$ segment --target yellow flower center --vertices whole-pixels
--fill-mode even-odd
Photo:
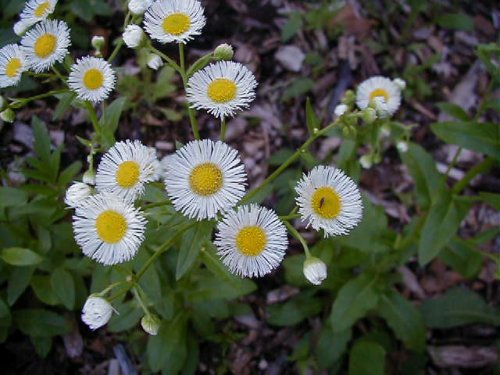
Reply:
[[[127,222],[124,216],[116,211],[111,210],[107,210],[98,215],[95,225],[99,237],[102,241],[106,243],[113,244],[118,242],[122,240],[126,233],[128,228]]]
[[[188,15],[181,13],[174,13],[169,15],[164,19],[163,24],[163,29],[165,33],[170,34],[177,36],[182,34],[188,31],[191,25],[191,21]]]
[[[235,99],[237,91],[237,86],[233,81],[223,78],[218,78],[211,82],[208,86],[208,90],[207,94],[211,100],[217,103],[226,103],[234,99]]]
[[[140,173],[140,167],[138,163],[134,161],[125,161],[119,165],[118,169],[115,176],[118,185],[123,188],[130,188],[134,186],[139,181]]]
[[[83,83],[87,89],[91,90],[95,90],[101,88],[103,84],[104,80],[104,78],[103,74],[99,69],[91,68],[85,72],[83,79]]]
[[[371,92],[369,97],[370,101],[376,98],[377,97],[382,97],[385,101],[386,102],[388,101],[390,96],[388,92],[384,89],[379,88],[377,89],[376,89]]]
[[[20,59],[18,58],[12,58],[7,64],[5,68],[5,75],[10,78],[12,78],[16,76],[22,64]]]
[[[36,41],[34,47],[34,51],[36,55],[40,58],[45,58],[53,54],[56,48],[57,40],[57,36],[50,34],[42,34]]]
[[[311,205],[315,213],[321,217],[325,219],[332,219],[338,216],[341,210],[342,206],[341,199],[337,192],[330,187],[326,186],[317,189],[312,196],[312,200]]]
[[[39,5],[38,6],[34,11],[34,15],[38,18],[42,17],[49,8],[51,6],[47,0]]]
[[[267,239],[266,234],[262,228],[258,226],[247,226],[240,230],[236,237],[236,245],[238,249],[243,255],[248,256],[257,256],[263,252],[267,243]]]
[[[223,184],[223,176],[222,172],[218,166],[212,163],[202,163],[204,164],[197,165],[192,171],[189,177],[189,181],[191,189],[197,194],[203,196],[210,196],[218,192],[221,188]]]

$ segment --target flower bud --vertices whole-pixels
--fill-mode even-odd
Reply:
[[[377,118],[377,114],[376,110],[370,107],[366,107],[362,112],[362,117],[364,122],[369,125],[373,123]]]
[[[352,105],[355,103],[356,99],[356,94],[351,90],[347,90],[344,95],[344,97],[342,100],[343,103],[347,105]]]
[[[304,262],[303,267],[303,271],[304,275],[308,281],[315,285],[319,285],[326,279],[327,275],[327,268],[325,263],[320,259],[315,257],[309,256]]]
[[[399,78],[397,78],[393,80],[393,82],[400,90],[404,90],[406,87],[406,83],[403,79]]]
[[[401,140],[396,143],[396,146],[400,153],[406,153],[408,150],[408,143],[405,141]]]
[[[82,205],[82,204],[88,197],[92,195],[92,190],[91,186],[90,186],[85,183],[79,182],[75,182],[67,189],[64,201],[66,205],[71,206],[69,207],[75,208]]]
[[[83,322],[88,325],[90,329],[94,330],[103,326],[108,323],[112,315],[113,309],[111,305],[106,299],[99,297],[94,296],[90,295],[87,299],[83,307],[81,317]]]
[[[343,115],[348,109],[348,106],[344,104],[340,104],[335,107],[334,112],[335,116],[339,117]]]
[[[8,108],[6,109],[0,113],[0,119],[4,121],[5,122],[11,123],[14,122],[15,118],[15,113],[12,109]]]
[[[102,36],[93,36],[91,40],[91,44],[94,49],[98,52],[104,47],[105,41],[104,37]]]
[[[158,332],[160,327],[160,321],[158,317],[153,314],[149,314],[144,316],[141,320],[141,325],[144,331],[150,335],[156,336]]]
[[[20,20],[14,24],[13,29],[16,35],[20,36],[24,35],[30,26],[30,24],[23,20]]]
[[[391,133],[391,129],[390,125],[386,124],[385,124],[381,126],[380,131],[380,137],[385,138],[389,137]]]
[[[214,58],[218,61],[227,61],[232,59],[234,55],[234,51],[232,46],[226,43],[222,44],[219,44],[214,51]]]
[[[157,70],[164,65],[164,63],[161,57],[155,54],[152,53],[148,55],[147,62],[148,67],[154,70]]]
[[[91,185],[95,185],[96,182],[95,179],[96,176],[94,171],[92,170],[87,170],[84,174],[82,180],[85,184]]]
[[[140,15],[144,14],[147,9],[149,8],[153,1],[154,0],[130,0],[128,4],[128,8],[131,13],[135,15]]]
[[[364,169],[368,169],[372,167],[373,163],[373,158],[371,154],[365,154],[367,155],[363,155],[359,160],[360,164]]]
[[[144,37],[144,33],[141,27],[137,25],[131,25],[127,26],[122,36],[125,43],[129,48],[135,48],[139,47]]]

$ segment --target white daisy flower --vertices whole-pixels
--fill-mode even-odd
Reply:
[[[133,202],[144,193],[145,183],[157,180],[159,178],[160,168],[155,149],[145,146],[139,140],[133,141],[128,140],[126,141],[118,142],[104,154],[97,169],[96,178],[96,187],[99,192],[108,192],[113,194],[127,202]]]
[[[360,109],[364,109],[370,105],[374,106],[378,114],[382,118],[389,117],[395,113],[399,107],[401,102],[401,89],[399,81],[395,82],[388,78],[380,76],[376,76],[368,79],[363,82],[357,87],[356,100],[357,105]]]
[[[11,86],[17,85],[21,79],[22,74],[26,69],[26,64],[27,64],[25,55],[22,49],[16,44],[8,44],[0,49],[0,88],[3,88]]]
[[[77,97],[82,100],[87,100],[94,103],[98,103],[106,99],[115,86],[116,75],[110,64],[105,60],[101,58],[87,56],[78,60],[71,68],[71,72],[68,79],[68,84],[71,89],[77,93]]]
[[[164,65],[164,63],[161,57],[155,54],[152,53],[148,55],[147,62],[148,67],[154,70],[157,70]]]
[[[47,20],[39,23],[26,33],[20,42],[25,52],[30,69],[38,73],[48,70],[57,62],[62,62],[68,51],[69,46],[71,45],[70,34],[70,30],[65,21]]]
[[[227,266],[232,273],[244,277],[260,277],[267,274],[280,265],[288,246],[287,230],[275,212],[266,208],[253,204],[239,207],[236,211],[229,211],[217,227],[216,239],[214,243],[218,249],[217,253],[221,258],[222,262]]]
[[[87,198],[84,203],[76,208],[73,218],[73,228],[76,241],[85,255],[104,265],[112,265],[128,261],[134,257],[143,241],[146,222],[141,212],[134,207],[132,203],[126,203],[112,194],[97,194]]]
[[[255,90],[257,86],[257,82],[252,72],[240,63],[227,61],[219,61],[208,66],[194,74],[189,80],[186,92],[187,98],[190,103],[192,108],[200,109],[204,109],[216,117],[223,119],[229,116],[234,116],[235,112],[249,107],[249,104],[255,99]]]
[[[75,182],[67,189],[64,201],[66,205],[71,206],[69,207],[75,208],[80,205],[84,203],[86,199],[94,193],[92,187],[85,183],[81,182]]]
[[[245,193],[246,174],[237,151],[220,141],[216,142],[206,139],[205,140],[193,141],[189,143],[176,152],[173,156],[168,158],[169,164],[167,168],[165,181],[167,192],[176,210],[180,211],[190,218],[194,218],[198,220],[215,218],[218,212],[227,210],[235,206]]]
[[[145,30],[150,34],[151,38],[156,40],[164,44],[173,42],[182,43],[186,43],[195,36],[201,34],[201,30],[207,21],[204,15],[204,10],[199,1],[195,0],[157,0],[148,9],[145,14],[144,22]]]
[[[99,297],[93,296],[89,296],[86,301],[83,307],[81,317],[83,322],[88,325],[90,329],[95,330],[107,324],[111,317],[114,309],[111,305],[106,299]]]
[[[303,268],[303,272],[306,279],[314,285],[320,285],[327,277],[327,267],[325,263],[321,259],[314,257],[310,256],[304,261]]]
[[[28,28],[40,21],[45,20],[49,15],[53,13],[58,0],[29,0],[26,4],[20,16],[20,21]]]
[[[305,221],[316,230],[323,229],[325,237],[346,234],[359,223],[362,217],[362,205],[361,196],[358,188],[354,182],[339,169],[329,166],[317,166],[310,171],[308,175],[304,174],[302,178],[298,183],[295,189],[298,195],[296,200],[302,220]]]
[[[130,0],[128,4],[128,8],[131,13],[135,15],[140,15],[144,14],[147,9],[149,8],[153,1],[154,0]]]
[[[139,46],[143,40],[144,36],[144,33],[141,27],[137,25],[131,24],[126,27],[122,36],[125,43],[129,48],[135,48],[139,47]]]

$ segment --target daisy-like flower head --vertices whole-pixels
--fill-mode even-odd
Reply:
[[[26,4],[20,16],[20,21],[27,25],[27,28],[30,27],[36,23],[44,20],[51,14],[53,13],[58,0],[29,0]]]
[[[0,49],[0,88],[3,88],[16,85],[18,84],[21,78],[22,73],[26,70],[26,58],[24,53],[22,49],[16,44],[9,44]]]
[[[361,110],[371,105],[375,108],[379,117],[383,118],[392,116],[396,112],[400,105],[401,101],[401,85],[398,80],[395,82],[388,78],[380,76],[374,76],[364,81],[357,87],[356,100],[357,105]]]
[[[104,265],[112,265],[128,261],[134,257],[143,241],[146,222],[140,211],[135,208],[132,203],[126,203],[112,194],[97,194],[87,198],[84,203],[76,208],[73,218],[73,228],[76,241],[85,255]]]
[[[183,213],[190,218],[194,218],[198,220],[214,218],[218,212],[227,210],[235,206],[245,193],[246,175],[237,151],[220,141],[216,142],[206,139],[205,140],[193,141],[184,146],[168,159],[169,166],[165,168],[166,174],[165,181],[166,189],[175,209]]]
[[[151,4],[152,4],[153,0],[130,0],[128,4],[128,8],[131,13],[135,15],[140,15],[144,14]]]
[[[98,167],[96,175],[96,187],[99,192],[108,192],[122,199],[127,202],[133,202],[144,193],[144,184],[158,179],[160,171],[159,161],[157,159],[155,149],[145,146],[139,140],[133,141],[128,140],[126,141],[118,142],[104,154]]]
[[[193,36],[199,35],[206,22],[204,14],[204,10],[199,1],[195,0],[157,0],[148,9],[145,14],[144,22],[145,30],[150,34],[151,38],[165,44],[173,42],[181,43],[185,43],[193,38]]]
[[[307,258],[304,262],[303,267],[303,272],[306,279],[314,285],[321,285],[323,281],[327,278],[327,267],[325,263],[320,259],[312,256]]]
[[[87,56],[78,60],[71,68],[71,72],[68,79],[68,84],[71,89],[77,93],[77,97],[82,100],[87,100],[96,103],[98,103],[106,99],[114,88],[116,79],[116,75],[110,64],[105,60],[101,58]]]
[[[336,235],[342,235],[346,234],[359,223],[362,217],[362,205],[361,196],[358,188],[354,182],[340,170],[334,167],[328,166],[317,166],[310,171],[308,175],[304,174],[302,178],[298,183],[295,189],[298,195],[296,200],[302,220],[305,221],[316,230],[323,229],[325,237]]]
[[[26,55],[29,67],[31,69],[38,73],[48,70],[57,62],[62,62],[68,51],[69,46],[71,45],[70,36],[70,30],[68,26],[64,21],[51,20],[47,20],[39,23],[25,34],[25,36],[20,40]]]
[[[113,312],[113,308],[109,302],[105,299],[100,297],[94,296],[89,296],[86,301],[83,307],[81,316],[84,323],[88,325],[90,329],[95,330],[107,324],[111,317]]]
[[[253,204],[239,207],[236,211],[229,211],[218,225],[215,243],[222,261],[232,273],[244,277],[260,277],[267,274],[280,265],[288,246],[286,229],[275,212],[266,208]]]
[[[255,99],[255,90],[257,86],[257,82],[252,72],[240,63],[227,61],[219,61],[208,66],[194,74],[189,80],[186,92],[188,100],[193,108],[206,110],[213,115],[222,119],[229,116],[234,116],[235,112],[249,107],[249,104]]]

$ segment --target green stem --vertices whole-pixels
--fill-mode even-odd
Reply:
[[[453,194],[460,194],[465,187],[467,186],[470,181],[478,175],[484,173],[488,171],[492,168],[495,163],[495,159],[491,157],[486,157],[483,161],[472,168],[466,173],[464,177],[453,186],[452,191]]]
[[[459,147],[455,153],[454,156],[445,173],[445,182],[449,176],[449,174],[451,171],[455,166],[461,153],[463,149],[462,147]]]
[[[284,171],[295,161],[300,157],[301,153],[305,152],[310,145],[318,138],[322,136],[332,129],[337,125],[339,120],[337,119],[332,123],[317,132],[309,137],[309,139],[304,142],[304,144],[270,175],[256,188],[248,192],[242,199],[239,204],[240,205],[245,203],[249,201],[257,194],[266,186],[275,179]]]
[[[120,39],[109,57],[108,58],[108,62],[111,64],[116,57],[122,47],[124,43],[123,39]]]
[[[94,128],[94,131],[98,134],[100,134],[100,127],[95,110],[93,106],[89,101],[85,101],[84,104],[88,112],[92,123]]]
[[[154,46],[149,46],[151,52],[155,53],[168,63],[172,68],[182,75],[181,70],[181,68],[175,61],[159,50],[153,47]]]
[[[225,137],[227,129],[227,122],[225,118],[223,117],[221,121],[221,127],[220,140],[223,141],[225,140]]]
[[[52,96],[69,92],[69,90],[67,89],[63,89],[59,90],[55,90],[42,94],[31,97],[18,99],[15,99],[6,107],[14,109],[18,109],[30,102],[35,100],[42,99]]]
[[[144,302],[141,296],[141,293],[142,291],[139,285],[136,284],[132,289],[133,293],[139,304],[143,310],[145,314],[146,315],[150,315],[150,312],[148,308]]]
[[[288,221],[299,218],[302,216],[299,214],[291,214],[289,215],[283,216],[279,216],[280,220],[284,221]]]
[[[52,66],[52,69],[53,71],[56,75],[65,85],[67,84],[66,79],[59,71],[55,66]]]
[[[180,69],[180,73],[183,81],[184,89],[187,89],[188,82],[185,65],[185,61],[184,44],[179,42],[179,49]],[[200,138],[199,130],[197,121],[195,116],[194,111],[187,102],[187,109],[193,133],[195,139],[199,140]]]
[[[166,201],[159,202],[148,204],[142,207],[142,210],[146,210],[158,207],[166,206],[171,204],[170,200],[166,200]]]
[[[292,236],[299,240],[303,247],[305,253],[307,259],[311,256],[307,243],[300,233],[288,222],[286,220],[284,223],[288,230]]]

